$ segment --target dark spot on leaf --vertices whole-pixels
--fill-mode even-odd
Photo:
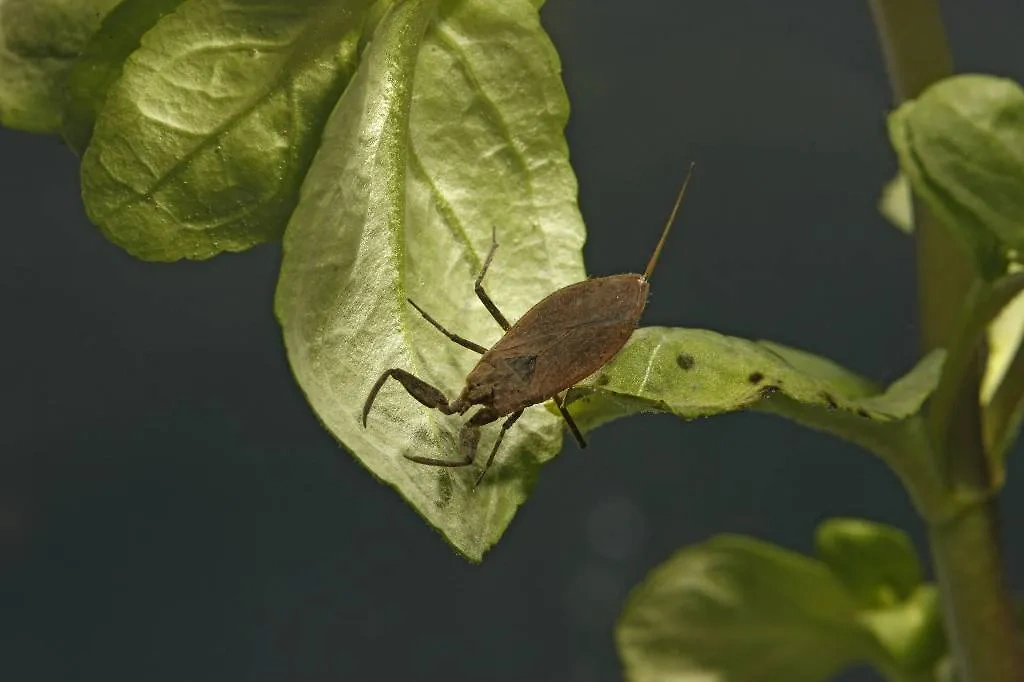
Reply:
[[[859,416],[865,418],[870,418],[870,416],[868,412],[862,408],[857,410],[858,417]]]
[[[596,386],[607,386],[610,382],[610,377],[605,374],[600,374],[595,381]]]
[[[756,371],[751,373],[748,377],[748,381],[753,384],[757,384],[761,382],[764,378],[763,373]]]
[[[836,409],[838,406],[836,401],[832,395],[826,391],[822,391],[820,394],[827,404],[830,409]]]
[[[682,370],[689,370],[693,368],[695,364],[695,359],[692,355],[685,353],[679,353],[676,359],[677,363]]]
[[[770,398],[779,391],[779,387],[772,385],[767,385],[762,387],[759,391],[759,395],[762,400],[766,400]]]

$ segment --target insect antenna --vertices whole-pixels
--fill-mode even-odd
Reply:
[[[692,161],[675,201],[675,203],[658,242],[643,275],[643,280],[648,281],[658,260],[670,230],[674,222],[693,172],[696,163]]]

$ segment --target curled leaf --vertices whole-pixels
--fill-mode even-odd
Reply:
[[[940,81],[915,99],[904,104],[891,115],[889,121],[890,138],[899,158],[901,168],[915,191],[958,238],[971,254],[980,273],[987,278],[1002,274],[1004,265],[1000,252],[1003,247],[1024,248],[1024,194],[1019,190],[1024,183],[1024,89],[1011,80],[984,75],[960,75]]]

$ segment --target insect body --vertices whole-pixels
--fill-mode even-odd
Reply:
[[[455,467],[473,464],[482,426],[507,416],[476,483],[482,479],[494,458],[505,432],[515,423],[525,408],[552,398],[581,448],[587,445],[562,402],[563,392],[604,366],[623,347],[638,324],[649,294],[649,281],[692,174],[692,164],[644,274],[623,274],[591,279],[563,287],[536,303],[512,326],[481,286],[497,246],[495,238],[475,285],[476,294],[506,334],[489,349],[449,332],[413,301],[409,301],[426,320],[455,343],[481,354],[480,360],[467,376],[465,386],[456,399],[449,401],[441,391],[399,367],[385,371],[372,388],[362,411],[363,427],[376,396],[389,376],[395,379],[420,403],[443,413],[464,415],[472,406],[481,406],[462,427],[459,440],[460,459],[452,460],[405,455],[408,459],[422,464]]]

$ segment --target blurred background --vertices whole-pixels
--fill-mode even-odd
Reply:
[[[0,202],[4,214],[3,331],[0,359],[0,624],[0,678],[16,681],[444,680],[607,682],[622,679],[611,632],[627,591],[676,549],[723,532],[747,533],[799,551],[811,551],[813,528],[829,515],[861,516],[907,528],[924,550],[923,528],[898,482],[880,462],[856,447],[762,414],[738,414],[686,424],[669,416],[639,416],[599,429],[584,452],[568,440],[503,539],[479,567],[461,560],[393,491],[377,483],[321,428],[290,375],[271,303],[280,255],[277,245],[199,263],[160,265],[137,262],[110,244],[86,220],[79,196],[76,158],[55,139],[0,130]],[[883,129],[891,99],[866,2],[735,0],[706,2],[549,0],[541,15],[560,52],[574,113],[567,132],[589,234],[584,256],[592,275],[632,271],[645,261],[688,162],[700,164],[679,225],[656,275],[645,324],[701,327],[803,347],[883,382],[897,378],[916,361],[912,242],[876,214],[878,192],[897,168]],[[1017,0],[944,3],[957,70],[990,72],[1024,81],[1024,6]],[[1024,591],[1024,475],[1016,462],[1004,504],[1007,569],[1014,587]],[[882,679],[863,667],[844,673],[844,682]]]

